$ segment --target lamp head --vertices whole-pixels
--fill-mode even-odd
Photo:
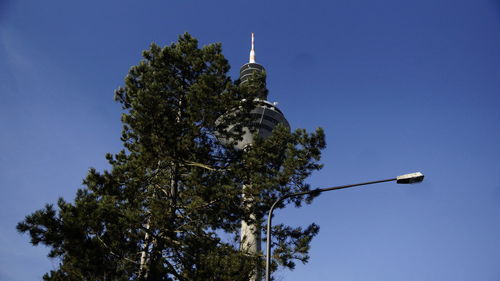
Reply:
[[[423,181],[424,177],[424,175],[423,174],[419,172],[414,172],[416,173],[412,173],[403,175],[397,177],[396,180],[398,184],[408,184],[419,183]]]

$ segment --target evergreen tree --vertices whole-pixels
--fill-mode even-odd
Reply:
[[[264,262],[262,255],[251,256],[238,250],[239,227],[242,219],[250,219],[250,214],[258,214],[260,226],[271,203],[280,196],[288,193],[309,190],[309,186],[303,181],[315,170],[320,169],[320,152],[325,146],[324,135],[321,129],[309,134],[304,130],[291,131],[280,125],[267,140],[259,139],[245,151],[236,150],[230,142],[221,143],[219,139],[238,141],[243,133],[241,124],[251,124],[252,101],[262,93],[262,80],[257,77],[245,86],[240,86],[228,76],[229,64],[222,54],[220,44],[212,44],[199,48],[197,40],[185,33],[177,42],[162,48],[154,44],[143,55],[144,59],[136,66],[131,68],[123,86],[116,91],[115,97],[123,109],[122,152],[105,155],[111,166],[111,170],[100,172],[91,168],[73,202],[58,199],[57,206],[50,204],[28,216],[17,226],[18,231],[29,234],[33,245],[43,244],[50,248],[49,257],[59,260],[59,268],[44,275],[45,280],[248,280],[255,268]],[[303,229],[282,225],[273,227],[274,260],[285,267],[293,268],[296,260],[307,262],[310,241],[319,229],[313,224]],[[245,200],[251,200],[251,206],[243,202],[242,186],[250,183],[250,188],[245,188]],[[301,199],[295,198],[290,200],[300,207]],[[223,130],[234,124],[240,124],[231,130]]]

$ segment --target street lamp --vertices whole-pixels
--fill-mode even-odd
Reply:
[[[366,182],[362,183],[339,186],[326,188],[319,188],[312,190],[304,192],[299,192],[285,195],[277,199],[273,204],[269,210],[268,215],[267,229],[266,252],[266,281],[270,281],[270,272],[271,250],[271,235],[272,215],[275,208],[279,203],[288,198],[311,194],[318,194],[327,191],[337,190],[342,189],[359,186],[366,185],[381,183],[386,182],[395,181],[399,184],[410,184],[422,182],[424,178],[424,174],[417,172],[399,176],[395,178]]]

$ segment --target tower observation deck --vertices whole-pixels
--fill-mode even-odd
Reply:
[[[281,110],[277,106],[277,102],[269,102],[267,99],[267,94],[263,93],[261,98],[254,100],[255,104],[255,108],[251,111],[252,119],[250,126],[256,130],[258,136],[265,139],[271,136],[273,129],[279,124],[283,124],[285,127],[290,128],[289,124]],[[240,69],[240,85],[244,83],[248,83],[250,78],[257,73],[265,73],[265,68],[260,64],[256,63],[254,45],[254,35],[252,32],[252,45],[250,53],[249,62],[243,65]],[[249,128],[244,128],[245,133],[242,140],[236,146],[237,148],[242,149],[254,142],[254,135],[250,132]]]

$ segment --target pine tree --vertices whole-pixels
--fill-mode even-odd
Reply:
[[[43,244],[50,248],[49,257],[59,260],[58,268],[44,275],[45,280],[248,280],[255,268],[263,263],[262,255],[249,255],[238,250],[238,238],[241,219],[250,220],[250,214],[258,214],[257,224],[262,225],[267,209],[276,198],[287,193],[310,190],[304,181],[313,171],[322,168],[319,163],[321,151],[325,146],[323,130],[309,134],[301,129],[292,132],[280,125],[267,140],[259,139],[245,151],[236,150],[230,142],[220,143],[220,139],[239,141],[243,133],[242,124],[250,124],[254,98],[262,94],[262,80],[257,77],[245,86],[240,86],[228,76],[229,64],[222,54],[221,44],[212,44],[199,48],[197,40],[185,33],[177,42],[162,48],[155,44],[143,53],[144,60],[130,69],[124,84],[114,95],[124,111],[122,118],[123,127],[121,139],[124,147],[119,153],[105,155],[112,169],[100,172],[90,169],[72,203],[59,198],[56,206],[50,204],[26,217],[16,228],[22,233],[29,233],[33,245]],[[273,227],[274,260],[284,267],[293,268],[297,260],[307,262],[310,241],[320,228],[313,224],[303,229],[282,225]],[[245,198],[253,201],[251,205],[243,203],[242,186],[251,182],[251,188],[245,188]],[[296,198],[283,203],[293,202],[299,207],[302,201]],[[224,129],[234,124],[238,125],[231,131]]]

